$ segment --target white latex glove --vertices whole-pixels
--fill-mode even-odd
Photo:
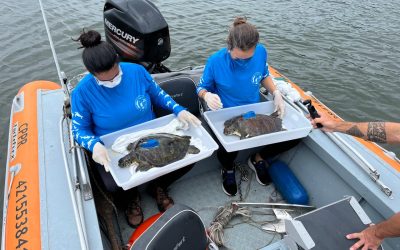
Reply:
[[[223,105],[221,101],[219,96],[216,94],[212,94],[214,93],[207,92],[204,96],[204,100],[205,100],[208,106],[211,110],[215,110],[220,109],[224,106]]]
[[[201,121],[195,116],[189,112],[185,110],[183,110],[179,112],[177,118],[178,116],[179,121],[183,124],[183,128],[182,129],[186,130],[189,128],[189,124],[190,124],[195,127],[197,127],[201,125]]]
[[[273,93],[275,109],[274,112],[277,111],[278,111],[278,114],[281,119],[284,117],[285,111],[285,103],[279,90],[275,90]]]
[[[98,142],[94,145],[92,157],[95,162],[101,165],[103,165],[107,173],[108,171],[109,173],[109,165],[111,161],[107,150],[102,143]]]

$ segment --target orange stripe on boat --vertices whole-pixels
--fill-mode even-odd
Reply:
[[[41,249],[40,207],[39,178],[38,143],[37,100],[37,92],[39,89],[46,90],[53,90],[61,87],[55,83],[47,81],[36,81],[27,84],[22,87],[18,93],[23,100],[23,110],[12,113],[10,132],[9,156],[8,168],[18,165],[22,167],[14,179],[10,192],[5,230],[5,249]],[[8,178],[8,187],[10,183],[11,174],[7,172]]]
[[[318,112],[323,114],[324,116],[328,116],[336,120],[343,120],[338,117],[325,105],[314,98],[310,96],[305,94],[305,93],[301,88],[291,81],[286,77],[275,69],[269,66],[269,70],[271,74],[275,77],[281,77],[291,84],[293,88],[295,88],[300,94],[301,98],[305,100],[307,99],[311,99],[313,104],[316,108]],[[374,143],[360,138],[353,137],[371,151],[376,155],[395,169],[400,172],[400,163],[393,159],[387,155],[385,153],[379,146]]]
[[[162,214],[161,212],[150,217],[143,222],[134,232],[131,236],[127,245],[128,249],[132,248],[131,247],[138,238],[151,226],[155,223]]]

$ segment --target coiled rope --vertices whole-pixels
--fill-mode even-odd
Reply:
[[[248,220],[251,216],[251,211],[246,207],[240,207],[236,205],[232,204],[229,204],[219,209],[215,218],[211,224],[209,228],[209,236],[213,242],[217,244],[219,246],[223,246],[224,244],[224,227],[230,222],[232,218],[239,215],[247,218]]]

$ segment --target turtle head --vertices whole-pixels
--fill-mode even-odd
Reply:
[[[223,133],[226,135],[232,135],[237,133],[238,129],[238,124],[237,120],[241,117],[235,117],[225,121],[224,125],[224,129]]]
[[[119,159],[118,163],[119,167],[123,168],[128,167],[134,164],[135,163],[137,163],[137,159],[133,152],[132,152],[127,155]]]

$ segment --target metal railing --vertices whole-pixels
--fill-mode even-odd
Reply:
[[[66,152],[66,147],[65,147],[63,123],[66,118],[62,117],[59,122],[61,151],[63,156],[64,166],[66,173],[69,193],[70,193],[71,200],[74,213],[74,217],[75,221],[80,242],[81,249],[84,250],[88,249],[88,245],[87,236],[84,217],[83,212],[83,208],[81,199],[81,195],[78,178],[76,171],[75,149],[67,150],[71,153],[72,164],[75,174],[74,173],[75,182],[72,178],[72,181],[68,162]],[[73,137],[72,140],[73,143]]]
[[[393,193],[391,189],[380,180],[379,181],[380,176],[379,172],[355,149],[342,138],[338,135],[334,133],[329,132],[325,132],[326,135],[337,145],[341,148],[343,152],[347,154],[352,160],[356,162],[358,166],[367,173],[373,182],[375,182],[383,193],[390,198],[394,198],[392,196]],[[296,105],[300,108],[306,113],[308,113],[307,108],[300,102],[296,102]]]

